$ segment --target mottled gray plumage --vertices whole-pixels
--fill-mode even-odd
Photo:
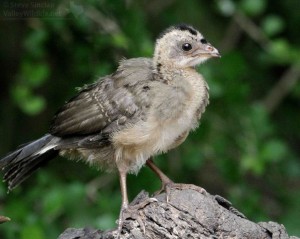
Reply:
[[[200,33],[189,25],[179,25],[167,29],[157,40],[153,58],[138,58],[121,61],[116,72],[100,79],[93,84],[83,87],[76,96],[67,102],[54,117],[49,133],[42,138],[25,145],[0,160],[0,166],[5,172],[4,180],[8,181],[9,189],[14,188],[39,167],[59,154],[72,158],[81,159],[91,164],[110,170],[117,169],[120,174],[122,197],[122,209],[127,208],[128,204],[126,188],[126,173],[137,173],[150,157],[169,150],[181,144],[186,138],[189,132],[198,126],[198,122],[208,103],[208,87],[202,76],[193,68],[211,57],[219,57],[218,51],[206,41]],[[158,175],[162,175],[154,166],[150,166]]]
[[[64,105],[54,118],[50,131],[51,135],[60,136],[86,135],[102,132],[111,133],[129,123],[134,123],[141,117],[145,117],[146,109],[150,104],[148,89],[149,84],[154,80],[153,73],[153,69],[152,60],[145,58],[135,58],[137,59],[123,60],[118,69],[114,74],[102,78],[93,84],[82,88],[78,95]]]

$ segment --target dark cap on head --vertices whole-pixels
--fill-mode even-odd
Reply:
[[[164,35],[176,29],[177,30],[185,31],[189,31],[191,34],[196,36],[197,34],[197,30],[193,27],[190,25],[184,23],[180,23],[182,24],[175,25],[168,28],[164,31],[158,36],[158,39],[162,38]]]

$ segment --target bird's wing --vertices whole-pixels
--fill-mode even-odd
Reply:
[[[58,136],[75,136],[95,134],[100,132],[109,133],[134,122],[141,119],[145,114],[144,110],[149,107],[150,102],[150,98],[147,94],[147,83],[152,80],[152,63],[151,59],[143,58],[135,58],[137,59],[123,60],[118,69],[114,74],[104,77],[95,83],[81,89],[78,94],[67,102],[57,113],[54,118],[50,130],[50,134]]]

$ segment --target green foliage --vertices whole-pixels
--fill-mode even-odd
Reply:
[[[52,11],[60,10],[60,16],[13,19],[6,19],[1,15],[0,30],[1,35],[0,44],[1,76],[0,115],[0,151],[2,155],[23,143],[45,134],[52,116],[62,104],[76,92],[75,88],[92,82],[99,77],[112,73],[121,59],[141,56],[152,57],[156,36],[169,25],[185,22],[195,25],[222,54],[222,58],[211,60],[198,68],[207,81],[210,88],[210,104],[201,120],[200,128],[191,134],[183,145],[167,154],[157,157],[156,162],[176,182],[194,183],[205,188],[209,192],[221,195],[231,200],[233,205],[254,221],[277,221],[284,224],[290,234],[300,236],[299,217],[300,154],[299,150],[300,120],[299,108],[300,96],[299,73],[288,71],[299,64],[300,44],[298,1],[292,1],[240,0],[222,0],[210,1],[198,0],[176,1],[161,1],[80,0],[57,2]],[[115,228],[121,201],[117,176],[92,169],[85,165],[57,158],[11,193],[6,194],[6,184],[0,184],[0,215],[9,216],[13,220],[0,225],[0,238],[9,239],[21,238],[40,239],[56,238],[66,227],[96,227],[102,229]],[[129,175],[128,181],[131,200],[142,189],[154,192],[160,188],[159,180],[147,168],[143,168],[138,176]],[[271,110],[265,100],[279,82],[283,82],[281,92],[274,94],[279,103]]]
[[[272,36],[276,35],[280,33],[284,30],[285,25],[284,20],[280,17],[276,15],[269,15],[265,17],[262,24],[262,28],[267,35]]]
[[[291,45],[289,43],[286,39],[276,39],[270,44],[269,49],[270,54],[273,58],[276,61],[281,64],[285,64],[285,63],[289,64],[300,60],[299,59],[300,50],[299,48],[295,48]]]
[[[20,85],[22,84],[15,86],[12,90],[12,95],[14,99],[23,112],[28,114],[30,115],[34,115],[40,113],[45,107],[45,101],[43,97],[36,96],[32,94],[31,89],[26,85]]]
[[[220,12],[221,13],[225,16],[230,16],[235,13],[236,7],[232,0],[219,0],[221,1],[217,1],[217,6]]]
[[[44,232],[43,234],[42,228],[38,225],[26,225],[22,228],[21,235],[21,239],[26,239],[30,238],[37,239],[42,239],[46,238]]]
[[[241,9],[246,13],[252,16],[255,16],[263,13],[267,5],[267,0],[242,0],[240,3]]]

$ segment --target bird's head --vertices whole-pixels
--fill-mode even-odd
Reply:
[[[156,42],[154,57],[154,61],[156,65],[160,64],[163,65],[171,65],[175,67],[181,68],[185,68],[194,67],[212,57],[220,57],[219,51],[208,42],[206,40],[201,33],[189,25],[181,24],[182,25],[173,26],[164,31],[158,38]]]

